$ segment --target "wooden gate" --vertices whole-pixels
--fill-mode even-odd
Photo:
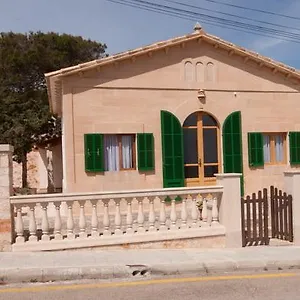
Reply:
[[[271,226],[272,238],[275,238],[288,241],[293,242],[293,223],[292,200],[292,196],[282,192],[282,191],[277,189],[272,186],[270,190],[271,210]]]
[[[253,193],[251,197],[249,196],[241,199],[241,212],[242,234],[242,247],[248,246],[269,245],[270,236],[269,231],[269,199],[270,201],[270,209],[271,237],[292,242],[293,242],[293,225],[292,196],[285,193],[271,185],[270,192],[270,197],[268,197],[268,190],[264,188],[263,192],[259,191],[257,194]]]
[[[241,210],[242,236],[242,246],[265,245],[269,245],[268,222],[268,194],[267,189],[263,189],[263,194],[260,190],[257,195],[253,192],[252,197],[248,196],[241,199]]]

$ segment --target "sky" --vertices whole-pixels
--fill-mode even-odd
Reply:
[[[22,32],[36,31],[66,33],[80,36],[107,44],[107,53],[112,54],[132,49],[166,39],[191,33],[197,19],[206,32],[246,48],[257,52],[294,67],[300,69],[300,43],[295,43],[274,38],[261,36],[256,34],[249,34],[205,23],[198,16],[193,20],[186,20],[113,3],[107,0],[0,0],[0,31],[5,32],[9,31]],[[282,29],[291,32],[300,33],[300,20],[296,20],[263,14],[251,11],[247,11],[210,2],[206,0],[177,0],[177,1],[207,9],[216,10],[262,21],[276,23],[296,29]],[[271,11],[291,16],[300,16],[300,0],[218,0],[217,1],[264,10]],[[174,4],[164,2],[164,0],[147,0],[153,2],[174,6]],[[240,22],[250,22],[241,18]],[[208,14],[216,16],[213,12]],[[261,26],[268,26],[266,23]],[[208,12],[198,11],[204,13]]]

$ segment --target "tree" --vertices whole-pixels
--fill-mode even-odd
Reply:
[[[50,136],[54,133],[59,134],[59,122],[56,116],[51,116],[49,109],[46,84],[44,74],[56,70],[103,57],[105,55],[106,45],[77,36],[53,33],[31,32],[27,34],[18,34],[10,32],[6,33],[0,33],[0,143],[11,143],[14,147],[14,160],[22,164],[22,186],[27,188],[27,153],[30,152],[34,144],[39,137],[45,137]]]

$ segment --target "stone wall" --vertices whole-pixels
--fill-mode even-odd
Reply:
[[[12,195],[12,184],[13,180],[12,167],[12,157],[13,147],[9,145],[0,145],[0,251],[11,251],[12,233],[14,231],[12,217],[13,219],[13,214],[11,210],[10,201],[9,197]]]
[[[39,160],[39,154],[38,150],[34,150],[27,154],[28,164],[27,162],[28,175],[27,179],[28,181],[28,185],[30,188],[37,189],[39,188],[40,181],[39,176],[38,162]],[[13,187],[16,188],[21,188],[22,186],[22,164],[20,164],[14,161],[13,164]]]

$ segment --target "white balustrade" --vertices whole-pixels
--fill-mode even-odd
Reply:
[[[143,203],[144,198],[140,197],[142,198],[138,198],[138,215],[137,219],[138,225],[138,232],[140,233],[144,233],[145,231],[144,222],[145,216],[144,218]]]
[[[115,202],[116,211],[115,212],[115,233],[116,235],[120,235],[124,232],[121,231],[121,219],[120,204],[120,200],[122,199],[116,199]]]
[[[181,224],[180,228],[182,229],[186,229],[187,227],[187,221],[188,217],[187,210],[187,197],[185,196],[184,195],[182,199],[181,210]]]
[[[202,221],[203,225],[201,225],[207,227],[208,225],[208,216],[207,203],[207,199],[205,198],[203,198],[203,203],[202,201],[203,205],[202,203],[203,207],[202,210]]]
[[[85,238],[87,237],[86,228],[85,210],[84,208],[85,204],[85,202],[87,201],[79,201],[80,207],[79,225],[80,232],[79,235],[80,238]]]
[[[192,223],[192,227],[194,228],[198,226],[197,221],[198,223],[199,214],[199,210],[197,206],[197,201],[201,201],[202,197],[198,195],[193,195],[192,198],[192,204],[191,213]]]
[[[16,232],[17,236],[16,239],[16,243],[23,243],[25,241],[24,236],[24,231],[22,215],[22,207],[21,205],[17,205],[16,208],[17,213],[15,225]]]
[[[176,206],[176,195],[175,198],[174,196],[172,200],[171,198],[171,209],[170,218],[171,224],[170,229],[174,230],[175,229],[177,228],[176,223],[177,219]]]
[[[42,210],[42,226],[41,224],[42,232],[42,240],[44,241],[48,241],[50,240],[49,231],[49,224],[47,211],[48,203],[43,203],[41,204]]]
[[[152,197],[149,197],[149,202],[150,200],[149,207],[149,231],[156,231],[155,224],[155,218],[156,220],[155,216],[154,203],[154,199],[156,198]]]
[[[110,227],[109,229],[110,225],[109,212],[108,204],[109,206],[109,200],[105,200],[107,201],[104,201],[104,206],[103,223],[104,228],[103,235],[105,236],[110,235],[110,229],[109,231]]]
[[[54,234],[55,240],[62,240],[63,237],[61,233],[62,225],[60,209],[61,205],[61,202],[56,202],[54,203],[55,207],[55,217],[54,230]]]
[[[35,217],[35,208],[34,204],[30,204],[29,206],[30,210],[29,221],[29,232],[30,236],[29,237],[29,241],[35,242],[37,241],[37,237],[36,233],[37,229]]]
[[[67,225],[67,238],[69,239],[73,239],[75,238],[74,229],[73,209],[73,201],[69,202],[68,203],[68,208]]]
[[[218,202],[216,197],[214,197],[212,201],[212,226],[214,226],[219,224],[219,218],[218,220],[219,215],[218,210]]]
[[[127,227],[126,232],[128,234],[133,234],[134,232],[133,227],[133,223],[132,206],[132,200],[130,199],[127,200],[127,208],[126,223]]]
[[[98,201],[97,200],[93,200],[91,201],[92,205],[92,212],[91,229],[92,230],[91,235],[93,237],[97,237],[99,236],[98,227],[98,220],[97,209],[97,205]]]
[[[69,240],[93,241],[115,239],[116,244],[120,236],[120,239],[126,238],[130,241],[132,235],[137,243],[139,236],[143,236],[142,241],[148,240],[144,237],[149,236],[149,241],[159,239],[159,233],[170,230],[170,234],[176,238],[173,231],[189,232],[195,228],[199,231],[203,227],[221,227],[219,221],[218,200],[222,192],[222,187],[208,188],[193,188],[166,189],[113,193],[77,194],[67,195],[69,194],[36,195],[11,197],[11,203],[15,208],[16,214],[15,219],[16,245],[26,245],[28,240],[31,246],[42,241],[43,245],[54,242],[60,243]],[[66,216],[62,214],[62,208],[65,204],[67,208]],[[199,203],[202,208],[200,222]],[[166,199],[171,199],[170,203],[166,204]],[[24,234],[24,227],[29,236]],[[137,229],[134,224],[135,219],[137,223]],[[73,243],[67,243],[70,248]],[[41,231],[43,235],[36,234]]]
[[[160,206],[160,214],[159,218],[160,224],[160,230],[163,231],[167,230],[166,221],[166,214],[165,199],[162,197],[160,200],[161,205]]]

